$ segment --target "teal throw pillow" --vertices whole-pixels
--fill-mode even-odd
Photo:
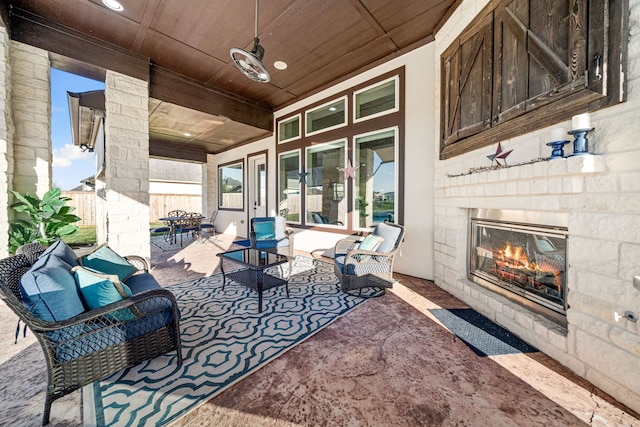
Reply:
[[[108,278],[108,275],[104,275],[90,271],[81,267],[74,267],[72,270],[79,290],[86,304],[89,309],[96,309],[121,300],[132,295],[130,290],[126,285],[119,282],[115,276]]]
[[[375,251],[379,245],[383,242],[384,238],[380,236],[374,234],[370,234],[365,237],[359,245],[358,248],[360,250]]]
[[[121,283],[139,270],[105,244],[100,246],[91,253],[79,259],[81,265],[105,274],[112,274],[117,275]]]
[[[275,238],[275,234],[274,223],[271,221],[266,221],[262,222],[254,222],[253,227],[254,227],[254,231],[256,235],[256,240],[273,239]]]
[[[103,275],[79,266],[72,269],[77,286],[83,298],[85,303],[89,309],[97,309],[131,296],[132,292],[127,285],[120,283],[116,275]],[[123,309],[114,314],[114,317],[119,320],[127,320],[135,317],[133,313],[128,309]]]

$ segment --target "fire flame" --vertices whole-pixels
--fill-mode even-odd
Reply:
[[[554,277],[554,285],[559,291],[562,285],[560,274],[560,270],[551,265],[545,264],[541,265],[535,262],[529,260],[522,246],[513,246],[508,242],[504,248],[497,251],[500,256],[499,259],[504,262],[505,266],[512,269],[526,270],[532,272],[552,273]]]

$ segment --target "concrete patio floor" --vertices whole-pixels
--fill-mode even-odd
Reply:
[[[432,309],[464,309],[469,307],[426,280],[398,274],[399,282],[382,297],[370,300],[173,424],[181,426],[459,426],[640,426],[639,417],[541,352],[479,356],[434,317]],[[16,318],[4,304],[0,304],[0,365],[0,426],[34,426],[40,424],[46,385],[46,373],[41,349],[30,332],[14,346]],[[218,252],[234,247],[232,236],[222,235],[203,243],[197,242],[166,252],[152,245],[152,272],[163,287],[219,272]],[[77,391],[53,403],[50,426],[82,426],[81,392]]]

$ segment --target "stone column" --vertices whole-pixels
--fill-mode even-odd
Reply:
[[[14,127],[13,142],[14,173],[13,182],[13,189],[21,193],[28,192],[41,198],[52,186],[52,151],[50,137],[51,132],[50,67],[48,55],[46,51],[18,42],[11,42],[11,109]]]
[[[106,239],[110,247],[122,255],[134,254],[150,259],[149,210],[149,138],[148,115],[148,82],[130,77],[111,71],[107,71],[105,85],[106,118],[105,125],[106,146],[105,151],[104,201],[102,206],[104,210],[104,222],[107,228]],[[97,236],[106,236],[98,231]]]
[[[0,206],[3,206],[0,210],[0,257],[5,258],[8,254],[9,204],[8,192],[11,187],[13,168],[13,162],[10,149],[12,137],[12,120],[10,112],[10,79],[11,73],[9,56],[11,43],[4,27],[0,27]]]
[[[204,166],[203,175],[203,193],[203,201],[204,209],[206,209],[207,215],[211,215],[213,211],[218,209],[217,194],[217,178],[218,174],[217,169],[217,164],[215,155],[209,154],[207,157],[207,162]]]

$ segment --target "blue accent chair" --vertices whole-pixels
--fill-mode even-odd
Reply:
[[[288,247],[291,257],[293,254],[293,240],[294,230],[286,228],[284,217],[279,216],[274,217],[257,217],[251,219],[250,228],[250,240],[252,248],[261,249],[284,247]]]

